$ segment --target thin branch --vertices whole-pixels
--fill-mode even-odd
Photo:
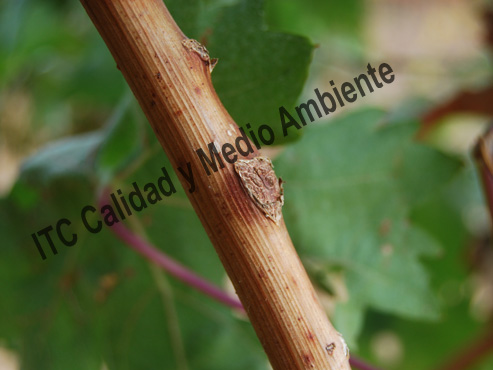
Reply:
[[[173,291],[167,279],[165,272],[157,265],[151,262],[150,265],[151,271],[161,296],[161,298],[164,309],[169,332],[171,339],[171,344],[175,358],[177,370],[188,370],[189,368],[186,355],[178,318],[178,314],[173,297]]]
[[[479,91],[461,91],[455,96],[449,100],[425,113],[421,118],[422,124],[418,133],[418,138],[425,138],[429,131],[445,117],[450,114],[466,113],[489,116],[493,116],[493,106],[491,102],[493,98],[493,86],[489,86]]]
[[[272,221],[253,195],[245,190],[240,176],[232,163],[219,163],[219,167],[209,177],[204,170],[204,158],[197,154],[199,150],[223,148],[234,139],[237,146],[238,158],[253,166],[261,153],[253,147],[248,151],[240,150],[242,133],[222,104],[213,87],[210,72],[214,63],[203,46],[185,36],[173,20],[162,0],[80,0],[115,59],[116,63],[132,90],[176,172],[190,170],[190,185],[184,176],[178,176],[221,261],[227,272],[274,369],[279,370],[321,369],[348,370],[349,364],[341,337],[328,320],[290,238],[283,219]],[[194,276],[190,276],[174,262],[157,254],[145,243],[117,224],[116,229],[121,238],[139,245],[139,250],[173,269],[174,273],[192,281],[206,290],[210,289]],[[280,189],[268,187],[275,176],[272,171],[262,171],[268,178],[260,190],[280,199]]]
[[[377,368],[372,366],[373,365],[368,364],[362,360],[353,356],[351,356],[349,361],[351,366],[357,369],[364,370],[381,370]]]
[[[438,370],[466,370],[477,364],[489,354],[493,352],[493,334],[492,325],[488,325],[485,333],[479,338],[468,345],[454,357],[438,368]]]
[[[243,307],[240,301],[236,298],[229,295],[219,288],[202,278],[162,252],[138,235],[135,234],[124,226],[120,221],[109,228],[116,236],[131,248],[146,258],[162,268],[177,279],[213,298],[220,302],[225,304],[233,308],[238,309],[243,311]],[[100,198],[100,205],[108,204],[109,198],[105,196]]]
[[[122,223],[116,223],[109,229],[122,241],[131,248],[156,265],[160,267],[179,280],[231,308],[244,311],[242,304],[238,298],[231,296],[222,290],[179,263],[161,251],[155,246],[125,227]],[[365,370],[380,370],[353,356],[349,360],[350,365],[356,369]],[[109,198],[107,195],[112,191],[104,190],[99,201],[100,206],[109,203]]]

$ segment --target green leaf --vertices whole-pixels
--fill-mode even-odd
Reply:
[[[413,123],[385,124],[382,111],[366,110],[345,117],[329,125],[323,124],[307,128],[303,140],[287,148],[275,162],[276,172],[286,180],[284,215],[295,244],[303,258],[325,269],[330,276],[331,271],[343,269],[349,300],[345,304],[347,314],[353,312],[358,323],[362,310],[368,307],[412,318],[436,319],[439,313],[438,302],[430,287],[427,272],[419,261],[422,256],[436,256],[439,249],[437,242],[409,219],[413,208],[438,193],[460,167],[459,161],[414,142],[413,137],[416,127]],[[347,316],[336,315],[336,328],[340,317],[343,328],[349,320]],[[348,340],[354,345],[357,326],[349,330],[354,336]]]
[[[115,238],[107,229],[91,235],[80,222],[80,209],[88,203],[97,207],[96,193],[102,184],[129,193],[132,183],[155,182],[162,166],[173,172],[155,137],[134,102],[122,101],[105,127],[93,133],[68,137],[51,144],[27,160],[9,197],[0,201],[0,235],[2,242],[0,272],[0,328],[0,341],[17,352],[24,369],[93,369],[106,364],[109,369],[266,369],[268,363],[249,323],[221,305],[149,266],[148,262]],[[472,338],[483,324],[470,316],[463,251],[467,236],[461,219],[467,188],[453,183],[461,191],[443,195],[442,189],[460,165],[457,161],[413,141],[414,123],[386,124],[380,111],[365,111],[336,120],[335,124],[304,128],[307,137],[279,157],[276,170],[287,181],[285,214],[289,229],[308,269],[317,273],[317,280],[338,302],[332,320],[353,349],[359,332],[363,330],[360,353],[373,362],[371,347],[375,333],[384,330],[397,332],[405,346],[404,360],[392,368],[401,369],[430,368],[463,344],[464,337]],[[5,97],[18,95],[28,103],[25,116],[32,117],[32,136],[58,136],[98,128],[121,97],[125,83],[108,50],[78,2],[56,2],[41,3],[9,1],[1,5],[0,79],[5,83]],[[302,89],[314,46],[304,38],[268,30],[263,12],[263,1],[227,0],[166,1],[167,6],[186,34],[203,42],[220,61],[212,75],[217,92],[238,124],[244,127],[248,121],[255,128],[264,123],[274,127],[278,144],[283,138],[279,126],[279,106],[291,109]],[[127,218],[126,227],[145,230],[147,238],[159,248],[217,285],[223,285],[225,272],[174,173],[171,177],[178,193]],[[269,0],[266,20],[277,30],[345,39],[329,43],[342,53],[354,53],[354,39],[360,32],[362,0],[311,2]],[[56,240],[59,253],[42,262],[30,235],[65,216],[73,222],[69,229],[80,237],[76,247],[66,247]],[[441,305],[444,319],[437,323],[415,323],[416,318],[435,318]],[[16,98],[4,107],[16,111]]]
[[[484,331],[485,323],[473,315],[472,302],[470,302],[471,286],[468,276],[470,269],[468,260],[465,256],[464,247],[470,240],[463,221],[463,210],[454,203],[460,202],[469,205],[474,204],[470,197],[476,193],[472,165],[468,164],[446,187],[440,196],[434,197],[414,208],[411,213],[412,222],[424,229],[443,246],[439,257],[424,262],[430,274],[430,283],[442,308],[442,315],[438,322],[418,322],[370,311],[360,340],[359,355],[364,357],[376,365],[389,369],[407,370],[433,368],[452,357],[464,348],[465,343],[469,344]],[[385,363],[375,355],[372,346],[375,336],[382,332],[393,333],[405,349],[393,364]]]
[[[198,29],[198,20],[200,13],[200,5],[204,2],[199,0],[190,0],[185,2],[178,0],[171,0],[166,2],[166,6],[173,17],[173,18],[180,28],[185,35],[190,38],[199,38]]]
[[[286,140],[279,125],[279,107],[284,106],[289,109],[294,105],[306,79],[308,67],[311,60],[313,46],[306,38],[267,30],[263,17],[263,0],[248,1],[244,0],[224,11],[213,31],[207,46],[212,57],[218,57],[219,61],[212,74],[214,85],[223,104],[239,126],[246,128],[247,123],[251,124],[255,131],[261,125],[269,125],[274,131],[277,145]],[[286,138],[295,139],[298,134],[291,134]]]
[[[96,179],[102,174],[113,190],[122,189],[124,194],[130,193],[133,181],[141,185],[158,180],[163,166],[168,170],[177,189],[176,194],[127,218],[129,228],[138,223],[144,227],[148,238],[180,262],[219,286],[224,282],[225,272],[209,240],[155,136],[150,129],[141,131],[128,101],[124,99],[105,128],[91,134],[78,136],[56,142],[32,156],[25,164],[20,178],[7,200],[2,201],[2,218],[8,210],[8,222],[1,224],[0,233],[9,241],[0,260],[0,278],[10,284],[1,284],[0,314],[12,319],[0,322],[0,331],[8,346],[17,351],[25,369],[75,369],[100,368],[103,362],[110,368],[127,369],[154,369],[157,363],[164,368],[215,369],[230,369],[233,362],[238,369],[265,369],[267,361],[250,324],[226,308],[172,278],[168,278],[169,292],[164,297],[154,275],[149,270],[149,262],[127,247],[105,229],[98,234],[90,234],[81,223],[80,212],[85,205],[99,206],[95,196],[100,183]],[[58,255],[52,255],[46,242],[41,238],[48,260],[42,261],[30,235],[64,217],[72,221],[69,231],[78,234],[78,243],[72,247],[65,247],[55,238]],[[144,140],[147,144],[143,153],[141,144]],[[72,363],[80,355],[83,360]]]
[[[89,195],[97,190],[85,181],[82,188],[77,188],[68,171],[65,178],[58,177],[46,187],[36,186],[43,195],[26,211],[19,208],[17,200],[11,198],[1,201],[2,218],[8,210],[8,217],[0,228],[0,233],[11,241],[4,247],[0,267],[0,278],[10,283],[0,285],[0,313],[10,320],[0,320],[0,331],[8,346],[17,351],[25,369],[75,369],[100,368],[103,362],[110,368],[127,369],[153,369],[157,367],[180,369],[176,347],[182,346],[188,369],[231,369],[232,364],[239,369],[266,369],[267,361],[250,324],[234,314],[231,310],[172,278],[168,278],[169,292],[163,295],[155,276],[149,269],[149,262],[121,242],[105,228],[100,233],[91,234],[80,225],[80,210],[84,205],[91,204],[97,207],[97,202]],[[181,262],[219,286],[224,282],[225,273],[215,252],[174,173],[171,178],[179,191],[167,199],[127,218],[127,228],[141,223],[145,228],[148,238]],[[29,234],[55,222],[60,217],[67,217],[73,222],[69,230],[77,233],[79,240],[74,247],[64,247],[56,240],[58,255],[48,254],[47,261],[42,261]],[[140,158],[135,159],[141,166],[124,181],[113,185],[128,193],[130,183],[135,181],[140,185],[157,180],[164,165],[171,173],[171,166],[163,153],[152,155],[144,164]],[[22,197],[27,191],[20,185],[15,188],[16,198]],[[44,244],[46,253],[50,249]]]
[[[364,2],[360,0],[349,0],[342,2],[335,0],[271,0],[267,2],[267,18],[270,24],[286,32],[293,32],[308,35],[318,41],[321,37],[340,36],[349,36],[358,35],[362,29],[364,10]]]
[[[264,20],[264,0],[249,0],[233,1],[225,0],[182,2],[174,0],[167,5],[172,15],[188,37],[195,38],[204,43],[209,50],[211,58],[218,58],[219,61],[212,74],[214,86],[222,102],[237,124],[248,132],[246,126],[249,122],[255,134],[261,125],[268,125],[275,131],[275,145],[298,138],[301,133],[294,131],[285,138],[279,125],[279,107],[284,106],[289,109],[294,106],[306,80],[314,46],[304,37],[284,33],[269,31]]]
[[[97,150],[102,141],[102,132],[94,132],[92,133],[79,135],[70,137],[51,143],[26,160],[21,169],[21,178],[30,180],[38,183],[47,184],[54,179],[66,176],[78,176],[82,177],[87,176],[93,171],[93,162],[88,159],[95,156]]]
[[[147,122],[141,122],[144,120],[143,115],[130,92],[128,92],[121,101],[104,127],[103,139],[97,155],[96,164],[97,170],[102,178],[101,182],[105,183],[111,179],[120,171],[124,170],[134,158],[143,152],[143,145],[144,131],[143,124],[149,126]]]

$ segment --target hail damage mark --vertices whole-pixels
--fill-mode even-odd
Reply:
[[[210,58],[209,53],[205,46],[200,43],[194,39],[186,39],[182,41],[182,45],[189,50],[195,52],[201,58],[205,65],[209,67],[209,72],[211,73],[217,63],[218,59],[216,58]]]
[[[284,197],[283,193],[282,180],[277,178],[273,169],[273,165],[269,158],[265,157],[258,157],[248,160],[238,160],[234,166],[244,188],[257,207],[265,213],[266,217],[272,219],[278,226],[282,216],[282,207],[284,203]]]
[[[327,352],[330,356],[332,356],[334,351],[336,347],[335,343],[333,342],[329,344],[325,347],[325,348]]]

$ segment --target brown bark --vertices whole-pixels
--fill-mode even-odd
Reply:
[[[329,322],[293,246],[282,219],[277,223],[264,212],[243,186],[232,164],[225,163],[226,167],[207,177],[195,151],[200,148],[208,153],[207,144],[214,141],[219,148],[226,143],[232,143],[242,133],[222,105],[215,92],[210,79],[211,62],[199,45],[187,39],[175,23],[161,0],[80,0],[106,43],[147,117],[176,171],[178,167],[187,168],[186,163],[191,161],[196,181],[196,192],[187,193],[225,268],[232,281],[274,369],[350,369],[343,340]],[[182,184],[188,192],[188,183],[179,175]],[[256,151],[245,159],[257,158],[260,154]]]
[[[481,90],[473,91],[461,91],[451,99],[425,113],[421,119],[422,124],[418,133],[418,138],[423,138],[445,117],[450,114],[465,113],[489,116],[493,116],[493,106],[491,103],[493,100],[493,86],[489,86]]]

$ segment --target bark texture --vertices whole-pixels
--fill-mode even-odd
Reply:
[[[301,369],[349,369],[347,350],[341,336],[333,328],[320,305],[316,294],[293,246],[282,218],[277,223],[268,217],[244,186],[233,165],[225,162],[226,167],[207,176],[195,151],[200,148],[208,153],[207,144],[214,141],[219,149],[224,143],[231,143],[242,134],[218,98],[211,83],[210,73],[214,63],[200,44],[187,38],[177,26],[161,0],[80,0],[106,43],[146,115],[175,170],[179,167],[186,169],[189,161],[194,170],[196,190],[188,195],[226,270],[231,279],[274,369],[278,370]],[[256,151],[246,158],[238,157],[247,160],[261,155]],[[188,184],[179,173],[183,187],[188,191]]]

